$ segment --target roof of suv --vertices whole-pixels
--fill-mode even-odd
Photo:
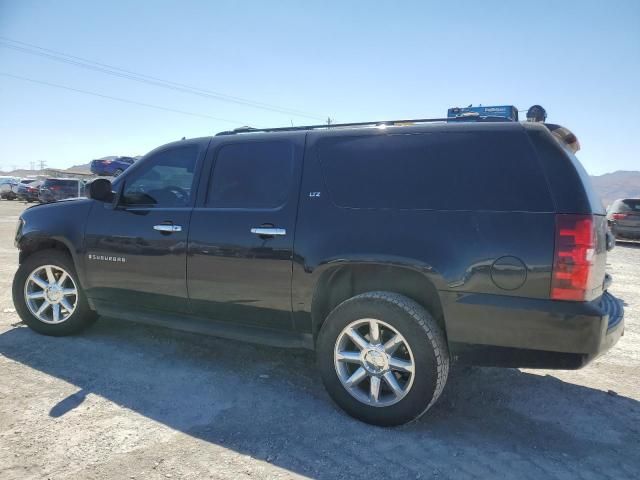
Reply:
[[[540,123],[499,121],[493,122],[484,121],[448,122],[443,120],[436,122],[420,123],[409,125],[405,124],[379,125],[369,123],[358,126],[344,126],[335,125],[319,127],[315,126],[303,127],[286,127],[282,129],[252,130],[233,132],[222,132],[214,136],[189,138],[164,144],[149,152],[145,156],[165,148],[185,144],[199,144],[205,146],[214,139],[250,139],[255,140],[279,138],[285,138],[293,136],[303,136],[309,134],[316,138],[330,136],[341,136],[358,135],[370,133],[387,133],[402,134],[443,132],[447,131],[464,132],[513,131],[536,130],[549,132],[545,125]]]
[[[411,121],[377,122],[358,124],[327,125],[302,127],[289,127],[269,129],[251,129],[244,127],[235,131],[219,132],[215,137],[271,138],[275,136],[285,136],[295,134],[304,134],[312,132],[318,136],[337,136],[358,134],[370,132],[405,133],[453,131],[497,131],[531,129],[541,129],[546,128],[540,124],[497,121],[493,122],[485,121],[448,122],[444,120],[439,120],[434,122],[422,122],[411,123]]]
[[[46,178],[44,181],[50,182],[55,181],[78,181],[78,182],[82,181],[81,179],[73,178],[60,178],[56,177],[54,178]]]

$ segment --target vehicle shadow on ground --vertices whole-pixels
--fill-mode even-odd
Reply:
[[[620,240],[616,240],[616,247],[627,248],[640,248],[640,241],[632,241]]]
[[[442,398],[421,421],[395,429],[373,427],[351,419],[331,403],[315,370],[312,352],[276,349],[176,332],[114,320],[101,319],[92,329],[77,337],[57,338],[41,336],[22,326],[0,335],[0,355],[78,386],[78,391],[50,407],[50,415],[60,419],[83,402],[90,392],[181,432],[251,456],[296,473],[315,478],[409,478],[437,475],[441,478],[467,476],[495,477],[526,470],[531,478],[562,474],[575,475],[583,469],[631,479],[640,467],[640,401],[560,381],[554,377],[530,374],[513,369],[478,368],[454,371]]]

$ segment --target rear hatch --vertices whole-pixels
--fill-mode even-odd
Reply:
[[[606,211],[602,202],[592,185],[588,174],[571,149],[555,136],[543,125],[525,123],[526,130],[538,154],[539,159],[545,171],[556,209],[556,237],[552,277],[551,298],[559,300],[584,301],[591,301],[602,295],[605,287],[607,243],[607,228]]]
[[[633,229],[637,229],[640,233],[640,199],[626,199],[621,202],[620,209],[619,207],[613,215],[614,220],[619,227]]]
[[[68,198],[69,196],[76,197],[82,193],[79,188],[79,183],[77,180],[63,179],[49,179],[44,182],[41,190],[50,192],[56,198]]]
[[[90,169],[93,173],[97,173],[102,171],[104,169],[105,165],[105,161],[103,160],[92,160],[90,163]]]

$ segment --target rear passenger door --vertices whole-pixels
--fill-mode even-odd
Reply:
[[[272,135],[266,139],[240,135],[213,139],[208,156],[209,173],[203,176],[197,205],[193,212],[190,226],[187,267],[188,289],[192,309],[195,314],[217,320],[277,329],[291,329],[291,282],[294,233],[304,146],[304,134],[280,137]]]

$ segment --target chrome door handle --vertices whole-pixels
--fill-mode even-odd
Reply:
[[[262,236],[286,236],[286,229],[280,228],[255,227],[250,229],[251,233]]]
[[[162,232],[181,232],[182,230],[182,226],[178,225],[168,224],[161,224],[157,225],[154,225],[153,228],[154,230]]]

